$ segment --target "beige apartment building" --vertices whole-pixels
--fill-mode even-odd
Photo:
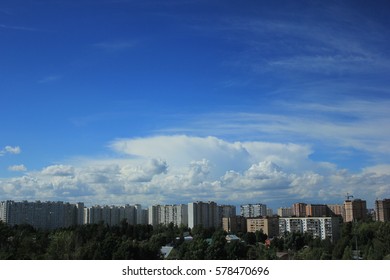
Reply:
[[[276,217],[267,217],[251,218],[247,218],[247,232],[252,232],[261,231],[269,237],[271,238],[279,235],[279,217],[275,216]]]
[[[367,218],[367,212],[366,201],[364,200],[359,199],[355,199],[353,200],[348,200],[344,201],[345,219],[344,221],[347,222],[357,221],[364,220]]]
[[[375,209],[376,221],[380,221],[384,222],[386,221],[390,221],[390,199],[386,199],[382,200],[376,200],[375,203]]]

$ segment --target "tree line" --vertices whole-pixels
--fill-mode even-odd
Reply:
[[[0,221],[0,259],[12,259],[16,260],[35,259],[42,260],[46,259],[55,260],[121,260],[136,259],[147,260],[164,258],[160,250],[162,246],[169,245],[173,248],[167,259],[207,260],[262,259],[275,260],[280,258],[314,260],[369,259],[375,260],[390,259],[390,222],[374,222],[344,223],[342,227],[341,236],[339,240],[333,243],[328,239],[322,240],[305,233],[288,233],[284,236],[270,239],[262,231],[242,233],[235,233],[241,240],[228,242],[226,238],[227,233],[220,229],[197,227],[190,229],[184,226],[179,227],[172,224],[159,226],[154,228],[149,225],[130,225],[125,220],[116,226],[109,226],[103,223],[76,226],[52,230],[44,230],[36,229],[29,225],[10,226]],[[188,234],[193,237],[191,241],[185,241]]]

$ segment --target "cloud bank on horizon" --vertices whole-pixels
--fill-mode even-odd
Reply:
[[[2,41],[0,72],[0,199],[83,201],[88,204],[163,203],[184,203],[195,200],[214,200],[218,202],[235,204],[259,202],[275,207],[286,206],[298,201],[325,203],[341,203],[347,193],[367,200],[369,207],[378,198],[390,198],[390,82],[388,75],[390,68],[390,21],[387,12],[390,6],[386,1],[347,0],[343,1],[222,1],[162,1],[54,1],[5,0],[0,3],[0,34]]]
[[[352,173],[327,162],[320,162],[310,159],[311,151],[310,147],[296,144],[285,144],[254,141],[250,142],[230,142],[214,137],[194,137],[183,135],[174,135],[127,139],[118,139],[111,142],[110,147],[118,154],[113,158],[75,158],[65,165],[59,164],[48,166],[39,171],[30,171],[19,177],[0,180],[0,193],[3,198],[13,199],[82,201],[88,204],[113,204],[140,203],[144,205],[186,203],[199,200],[213,200],[219,203],[241,204],[261,202],[273,207],[289,206],[292,202],[303,201],[314,203],[341,203],[346,193],[352,193],[368,200],[389,195],[390,165],[372,166],[358,173]]]

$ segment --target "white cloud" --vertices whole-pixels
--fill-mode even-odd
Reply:
[[[8,169],[9,171],[13,171],[20,172],[27,171],[27,169],[22,163],[21,165],[17,165],[9,166]]]
[[[18,146],[13,147],[11,146],[6,146],[1,150],[0,151],[0,156],[2,156],[6,154],[20,154],[21,152],[21,148]]]
[[[382,175],[386,175],[390,174],[390,165],[385,164],[381,164],[381,165],[372,166],[364,168],[363,171],[364,174],[371,174]]]
[[[74,169],[72,166],[66,165],[54,165],[46,167],[42,170],[41,174],[45,175],[54,176],[73,176],[74,174]]]
[[[127,180],[134,182],[147,182],[151,181],[154,176],[159,174],[166,173],[168,168],[167,163],[163,160],[155,159],[151,159],[142,165],[135,166],[131,165],[126,165],[122,166],[120,170],[120,174]]]

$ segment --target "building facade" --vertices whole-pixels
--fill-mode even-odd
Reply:
[[[233,216],[231,217],[223,217],[222,220],[222,226],[223,230],[229,233],[247,232],[246,219],[246,218],[242,216]]]
[[[232,205],[219,205],[219,214],[221,218],[229,217],[233,217],[236,216],[236,206]]]
[[[179,205],[155,205],[149,207],[149,221],[148,223],[154,227],[160,224],[167,225],[171,223],[178,226],[183,225],[188,226],[188,205],[181,204]]]
[[[301,233],[307,233],[311,234],[314,238],[318,238],[325,239],[329,238],[332,242],[337,241],[340,235],[340,231],[341,217],[282,217],[279,220],[279,233],[282,237],[286,233],[296,232]]]
[[[353,200],[348,200],[344,201],[345,218],[344,222],[350,222],[357,221],[366,220],[367,216],[367,212],[366,201],[364,200],[359,199],[355,199]]]
[[[240,215],[246,218],[260,217],[267,216],[267,206],[264,204],[262,204],[258,203],[260,204],[251,204],[241,205],[240,208]]]
[[[83,203],[74,204],[61,202],[50,202],[52,201],[44,202],[39,201],[31,202],[25,201],[17,202],[9,200],[7,201],[0,202],[0,220],[12,226],[15,225],[28,224],[39,229],[55,229],[63,227],[69,227],[75,225],[82,224],[84,212],[83,209],[84,208]]]
[[[327,216],[328,214],[328,209],[327,205],[321,204],[307,204],[306,207],[306,216],[309,217],[316,217]]]
[[[327,205],[328,209],[328,215],[331,216],[340,216],[344,217],[345,216],[345,212],[344,207],[343,205],[335,204],[329,204]],[[344,221],[344,218],[343,219]]]
[[[274,217],[252,218],[247,218],[247,232],[252,232],[261,231],[265,234],[270,238],[277,236],[279,236],[279,217],[275,216]]]
[[[390,221],[390,199],[385,199],[381,200],[376,200],[375,203],[375,213],[376,221],[380,221],[384,222],[386,221]]]
[[[110,226],[119,225],[121,221],[125,220],[129,224],[134,225],[138,223],[137,218],[137,211],[138,211],[136,207],[132,205],[118,206],[110,206],[104,205],[106,206],[95,205],[95,206],[84,208],[84,224],[96,224],[102,222]]]
[[[282,208],[278,208],[277,213],[278,216],[283,217],[291,217],[293,214],[292,208],[290,207],[280,207]]]
[[[305,203],[294,203],[292,206],[293,216],[298,217],[306,217],[306,208],[307,204]]]
[[[201,225],[205,228],[209,228],[213,227],[217,228],[222,226],[222,219],[220,215],[220,211],[218,205],[214,202],[205,202],[200,201],[188,203],[188,227],[193,228],[194,226]]]

